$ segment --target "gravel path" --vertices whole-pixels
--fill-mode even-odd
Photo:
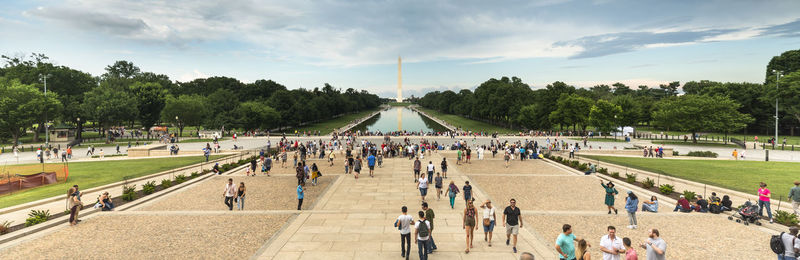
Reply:
[[[455,165],[455,161],[449,162],[451,167],[458,167],[461,173],[466,174],[526,174],[549,175],[567,175],[570,174],[561,169],[555,167],[541,160],[511,161],[509,167],[505,167],[505,161],[496,159],[492,160],[473,160],[468,164],[463,163],[459,165]],[[439,164],[436,164],[438,169]]]
[[[627,228],[628,220],[620,211],[620,216],[526,216],[524,224],[527,229],[544,237],[546,243],[553,245],[561,230],[563,224],[571,224],[576,237],[586,239],[592,246],[590,250],[593,259],[602,259],[601,253],[598,248],[601,237],[607,234],[606,229],[608,225],[616,226],[618,237],[629,237],[634,245],[642,243],[647,237],[648,229],[657,227],[661,236],[667,243],[667,259],[774,259],[775,255],[771,251],[768,246],[770,235],[761,231],[759,227],[743,225],[716,215],[702,214],[688,214],[680,216],[663,216],[639,213],[638,220],[639,228],[634,230]],[[640,259],[645,259],[645,250],[635,247]]]
[[[278,231],[289,220],[290,215],[238,215],[234,216],[216,215],[194,216],[140,216],[111,215],[91,218],[74,227],[65,227],[54,233],[7,249],[0,253],[3,259],[68,259],[73,258],[90,259],[245,259],[250,257]]]
[[[590,176],[487,176],[469,176],[475,183],[494,200],[497,206],[506,205],[511,198],[516,198],[517,206],[524,210],[553,211],[605,211],[604,200],[605,193],[598,180]],[[620,209],[624,204],[624,199],[626,190],[618,189],[621,195],[617,195],[616,205]]]
[[[203,210],[226,210],[228,206],[224,205],[223,191],[228,178],[233,178],[234,183],[238,186],[240,182],[244,182],[248,190],[245,201],[245,210],[291,210],[296,209],[297,201],[296,189],[298,180],[292,176],[258,176],[254,177],[238,176],[215,176],[191,187],[178,193],[157,201],[141,209],[147,211],[180,211]],[[320,177],[318,186],[312,186],[308,180],[304,196],[303,209],[310,209],[321,193],[322,193],[338,176],[327,176]]]

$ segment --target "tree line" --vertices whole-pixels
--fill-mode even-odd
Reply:
[[[621,126],[651,125],[661,129],[694,132],[705,131],[759,133],[767,134],[774,130],[775,98],[779,99],[780,132],[789,132],[794,136],[794,128],[800,125],[800,50],[792,50],[772,58],[768,65],[764,83],[749,83],[717,82],[704,80],[687,82],[682,86],[678,81],[653,87],[642,85],[635,88],[621,83],[597,85],[589,88],[578,88],[559,81],[549,84],[544,88],[534,90],[517,77],[492,78],[482,83],[473,91],[468,89],[431,92],[415,101],[421,106],[515,129],[539,130],[568,129],[575,131],[585,130],[591,126],[600,131],[608,132]],[[776,81],[778,71],[785,75]]]
[[[81,126],[88,122],[104,130],[117,126],[140,127],[147,130],[156,125],[175,125],[182,134],[184,126],[199,126],[212,129],[266,130],[291,127],[377,107],[382,103],[377,95],[349,88],[345,90],[338,89],[328,84],[312,89],[291,89],[271,80],[258,80],[252,83],[244,83],[231,77],[214,77],[197,79],[187,82],[173,81],[166,75],[143,71],[129,61],[117,61],[105,68],[105,73],[98,77],[69,67],[54,65],[45,54],[34,54],[22,57],[1,56],[5,64],[0,70],[0,141],[11,139],[16,143],[27,130],[34,130],[33,142],[39,141],[39,134],[44,132],[43,126],[46,121],[56,124]],[[44,76],[47,83],[47,94],[44,93]]]

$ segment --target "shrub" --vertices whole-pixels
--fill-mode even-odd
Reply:
[[[642,183],[642,185],[643,187],[648,189],[654,187],[655,185],[655,180],[651,179],[648,176]]]
[[[191,174],[191,178],[194,178],[200,175],[198,172],[192,172]]]
[[[637,174],[633,173],[634,174],[627,174],[626,172],[626,182],[630,183],[634,183],[636,182]]]
[[[123,186],[123,190],[122,199],[126,201],[131,201],[136,199],[137,195],[135,190],[136,186],[137,185],[133,185],[129,186],[126,184],[124,185]]]
[[[144,184],[143,183],[142,190],[145,195],[153,194],[152,193],[156,191],[155,190],[156,185],[155,181],[150,181]]]
[[[663,184],[659,186],[659,190],[662,194],[669,195],[673,193],[674,191],[674,186],[669,184]]]
[[[162,188],[166,188],[165,189],[171,186],[172,185],[172,181],[168,179],[162,179],[161,184]]]
[[[671,155],[675,156],[679,156],[679,152],[678,151],[674,151],[673,149],[673,154]]]
[[[788,226],[796,226],[799,222],[800,224],[800,220],[798,220],[798,216],[796,214],[787,212],[788,211],[777,210],[775,216],[775,221],[781,224]]]
[[[28,214],[29,218],[26,219],[25,227],[33,226],[34,225],[45,222],[49,219],[51,215],[50,216],[49,210],[33,210]]]
[[[608,169],[606,168],[598,168],[598,170],[597,171],[602,174],[608,174]]]
[[[614,178],[618,178],[620,177],[620,173],[618,172],[613,172],[609,175]]]
[[[4,222],[0,223],[0,235],[5,234],[9,232],[10,232],[9,228],[12,221],[2,221]]]
[[[556,162],[557,160],[560,164],[563,160],[563,158],[559,156],[556,156],[555,158]]]
[[[578,170],[583,171],[587,171],[589,167],[588,166],[586,163],[581,163],[583,164],[579,164],[578,169]]]
[[[577,168],[580,164],[580,162],[576,160],[572,160],[574,161],[570,161],[570,167],[575,168]]]
[[[688,200],[690,201],[696,198],[697,194],[696,193],[692,191],[684,190],[682,195]]]
[[[687,152],[687,156],[701,157],[706,157],[717,158],[718,156],[718,154],[714,152],[708,151],[692,151],[688,153]]]
[[[178,185],[179,184],[183,182],[186,181],[186,176],[182,174],[175,176],[175,181]]]

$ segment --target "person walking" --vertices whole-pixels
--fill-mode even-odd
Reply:
[[[427,174],[428,180],[432,180],[433,178],[433,174],[435,170],[435,167],[431,160],[430,162],[429,160],[429,165],[427,167]]]
[[[800,211],[798,211],[798,207],[800,206],[800,181],[794,181],[794,183],[795,187],[791,188],[788,197],[792,202],[792,206],[793,210],[796,215],[800,215]]]
[[[297,210],[301,210],[302,205],[304,197],[304,187],[305,183],[303,182],[297,186],[297,193],[298,203]]]
[[[410,237],[410,224],[413,223],[413,217],[407,214],[407,210],[408,210],[406,206],[402,206],[401,210],[402,214],[395,220],[394,226],[397,227],[400,232],[401,238],[401,256],[408,260],[410,256],[410,248],[411,244]]]
[[[440,197],[442,193],[443,184],[443,180],[439,173],[437,171],[434,181],[435,186],[437,194],[437,200],[440,200]]]
[[[441,170],[443,178],[447,179],[447,165],[446,158],[443,158],[441,164]]]
[[[427,193],[428,184],[428,180],[426,176],[427,175],[421,175],[419,179],[418,178],[418,182],[416,185],[418,188],[419,189],[422,201],[425,201],[425,197]]]
[[[625,249],[622,242],[622,239],[616,236],[616,230],[614,226],[608,226],[607,230],[609,234],[602,236],[600,243],[600,249],[602,253],[604,260],[620,260],[620,253],[624,253]]]
[[[582,239],[578,239],[573,233],[572,226],[569,224],[564,224],[562,227],[562,233],[557,238],[555,242],[555,246],[556,250],[560,255],[560,259],[565,260],[576,260],[575,249],[575,243],[583,240],[586,245],[584,246],[590,246]],[[582,257],[584,255],[578,254]]]
[[[419,210],[418,215],[420,219],[419,221],[415,222],[415,230],[414,235],[416,238],[415,242],[418,246],[418,252],[420,260],[428,260],[428,241],[430,238],[430,232],[431,226],[429,222],[425,218],[425,213]]]
[[[472,199],[472,188],[469,182],[470,181],[465,181],[465,185],[462,187],[463,195],[464,193],[464,198],[466,203],[470,202]]]
[[[224,201],[225,205],[229,207],[229,211],[233,209],[234,202],[234,198],[236,195],[236,186],[233,182],[232,178],[229,178],[224,191],[223,195],[225,199]]]
[[[638,210],[638,201],[639,203],[638,197],[631,191],[627,191],[628,196],[626,200],[625,208],[628,214],[629,220],[629,224],[631,224],[627,227],[630,229],[636,229],[637,227],[636,211]]]
[[[328,160],[329,158],[329,167],[333,167],[334,166],[335,154],[332,149],[329,153]]]
[[[374,177],[374,170],[376,162],[376,157],[372,154],[370,154],[367,158],[367,159],[369,170],[370,177]]]
[[[362,166],[362,161],[360,156],[358,156],[355,160],[353,166],[353,168],[355,179],[358,179]]]
[[[78,221],[78,216],[80,211],[83,207],[81,199],[81,193],[79,189],[78,185],[73,185],[69,190],[67,195],[68,197],[68,205],[70,209],[70,216],[69,221],[71,226],[77,225]]]
[[[305,183],[305,171],[303,165],[303,163],[302,162],[297,164],[295,169],[296,171],[296,177],[298,181],[298,184]]]
[[[667,245],[665,241],[660,238],[660,232],[656,229],[650,229],[648,232],[648,238],[645,242],[640,245],[641,248],[646,250],[646,260],[666,260],[666,256],[665,256]]]
[[[469,253],[471,248],[473,248],[474,230],[477,229],[476,223],[477,213],[472,201],[468,201],[467,206],[464,211],[462,223],[462,229],[465,229],[466,233],[466,246],[465,253]]]
[[[510,201],[510,205],[504,209],[503,218],[503,225],[506,229],[506,233],[507,237],[506,244],[508,247],[512,234],[513,236],[513,251],[514,253],[518,252],[516,248],[519,229],[523,227],[523,221],[521,217],[521,213],[520,209],[516,205],[516,200],[512,198]]]
[[[237,208],[240,210],[243,210],[244,206],[244,202],[246,194],[246,188],[244,182],[240,182],[240,184],[237,190],[236,200],[237,204]]]
[[[454,184],[454,181],[451,181],[447,190],[450,201],[451,209],[454,209],[454,202],[456,197],[459,192],[458,186]]]
[[[419,176],[421,169],[421,162],[418,157],[417,157],[413,163],[413,166],[414,180],[416,183]]]
[[[484,235],[484,241],[488,242],[488,246],[491,247],[492,236],[493,234],[493,229],[496,223],[496,218],[495,207],[492,206],[491,201],[487,199],[484,203],[479,206],[483,209],[482,216]]]
[[[505,167],[507,168],[509,167],[510,159],[510,154],[507,150],[504,155]]]
[[[766,208],[766,209],[770,223],[773,223],[773,219],[772,214],[770,207],[770,203],[771,193],[769,189],[767,189],[767,184],[763,182],[760,183],[760,187],[758,190],[759,202],[758,200],[759,212],[759,217],[763,217],[763,209]]]
[[[430,237],[428,243],[428,252],[429,254],[438,249],[432,236],[432,233],[435,227],[434,223],[435,213],[431,208],[430,209],[427,202],[424,202],[420,205],[422,206],[422,210],[425,211],[425,219],[429,222],[430,230],[429,235]]]
[[[608,214],[611,214],[612,209],[616,215],[618,212],[616,208],[614,206],[615,201],[615,197],[614,196],[619,193],[618,192],[614,187],[615,185],[610,181],[609,180],[608,184],[603,183],[603,180],[599,180],[601,181],[601,186],[604,188],[606,193],[605,198],[605,203],[607,206],[608,210]]]

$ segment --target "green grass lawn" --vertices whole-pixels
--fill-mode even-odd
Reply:
[[[412,103],[400,102],[389,102],[388,105],[391,106],[408,106],[412,105]]]
[[[731,143],[726,144],[721,142],[711,142],[699,141],[696,143],[694,143],[690,141],[685,142],[681,141],[676,141],[656,140],[652,140],[653,145],[654,144],[677,145],[696,146],[719,147],[735,148],[739,148],[739,146],[735,144]]]
[[[375,109],[363,111],[351,114],[347,114],[340,117],[321,122],[311,124],[295,128],[283,130],[279,132],[273,133],[271,135],[280,135],[283,131],[288,135],[292,134],[293,136],[295,129],[299,132],[306,131],[312,131],[314,132],[319,131],[323,135],[331,133],[333,129],[342,127],[348,124],[352,121],[366,116],[372,113],[380,110],[380,108]]]
[[[126,177],[130,179],[189,165],[201,162],[205,160],[203,156],[160,158],[87,162],[69,163],[69,178],[68,182],[55,184],[26,190],[8,195],[0,196],[0,208],[3,208],[51,197],[59,195],[65,195],[68,188],[77,183],[83,189],[87,189],[104,185],[124,180]],[[86,204],[94,202],[96,198],[82,198]],[[212,155],[209,160],[222,157],[225,155]]]
[[[783,196],[783,201],[789,201],[786,197],[795,180],[800,180],[800,178],[796,173],[800,163],[788,162],[739,161],[704,160],[639,158],[606,156],[583,156],[595,160],[599,159],[602,168],[602,162],[607,162],[671,176],[752,194],[756,194],[759,182],[765,182],[773,193],[773,198],[777,199]],[[702,190],[693,192],[702,193]],[[774,204],[773,208],[778,207]]]
[[[484,131],[490,133],[498,132],[502,134],[505,133],[516,133],[520,131],[513,130],[503,127],[490,124],[480,121],[469,119],[458,115],[448,114],[442,113],[434,110],[421,107],[417,107],[417,109],[457,127],[461,127],[462,129],[475,132]]]
[[[774,136],[774,132],[766,135],[762,134],[736,134],[730,133],[726,136],[729,138],[734,138],[745,141],[750,142],[754,142],[754,136],[759,136],[759,142],[764,142],[768,139]],[[652,127],[641,126],[637,126],[636,131],[649,132],[653,134],[659,134],[662,132],[671,136],[692,135],[688,132],[676,131],[669,131],[659,130]],[[787,139],[787,145],[800,145],[800,136],[779,135],[778,144],[782,143],[784,137]],[[705,138],[709,138],[724,139],[726,135],[724,133],[708,132],[706,133],[700,133],[700,140],[705,140]]]

